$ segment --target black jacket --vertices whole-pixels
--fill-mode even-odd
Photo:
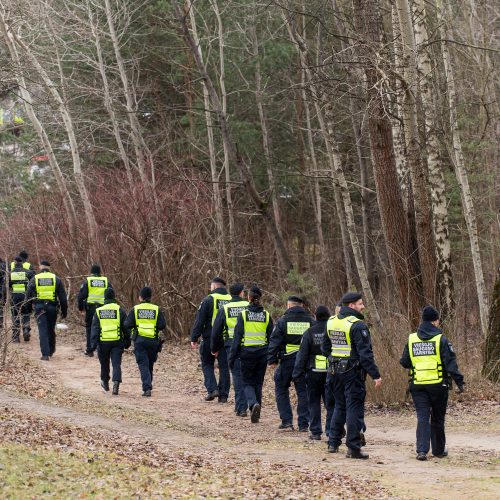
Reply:
[[[222,287],[213,290],[208,296],[204,298],[199,307],[192,330],[191,337],[191,342],[197,342],[200,337],[204,339],[209,339],[212,331],[212,320],[214,304],[212,294],[216,293],[223,294],[228,294],[227,289]]]
[[[134,308],[132,308],[127,317],[124,324],[124,328],[128,330],[132,334],[134,342],[137,336],[135,315]],[[160,308],[158,311],[158,316],[156,326],[156,331],[159,332],[166,328],[166,320],[164,315]],[[157,339],[146,339],[149,340],[157,341]],[[142,301],[145,303],[149,303],[149,301]],[[158,338],[160,338],[160,334],[158,332]]]
[[[130,336],[130,330],[126,328],[125,323],[127,316],[126,310],[120,307],[119,313],[120,317],[120,326],[121,340],[112,342],[105,342],[106,345],[117,345],[122,346],[126,348],[130,347],[131,343]],[[91,327],[91,335],[90,340],[91,350],[95,350],[97,346],[100,342],[100,338],[101,328],[99,319],[97,315],[98,314],[94,314]],[[116,300],[105,300],[105,304],[116,303]]]
[[[79,311],[84,311],[86,307],[86,303],[88,296],[88,283],[86,278],[82,283],[77,297],[77,306]],[[93,274],[88,277],[101,277],[101,275]],[[111,284],[108,279],[108,288],[113,288]]]
[[[285,348],[291,339],[288,338],[286,324],[289,322],[298,322],[309,323],[310,326],[314,323],[314,319],[310,314],[306,312],[304,308],[299,306],[295,306],[286,310],[284,314],[276,323],[269,342],[268,359],[268,364],[275,364],[281,359],[285,352]],[[295,357],[296,353],[288,355],[290,357]],[[298,339],[298,344],[300,343],[300,339]]]
[[[295,364],[292,376],[294,379],[300,377],[308,370],[312,369],[315,365],[314,361],[316,355],[322,355],[321,347],[326,330],[327,319],[320,321],[316,321],[313,326],[304,332],[300,347],[296,357]]]
[[[68,306],[67,295],[63,284],[59,277],[56,276],[56,290],[55,292],[56,298],[55,302],[59,304],[62,319],[66,318]],[[35,280],[33,277],[28,284],[26,295],[26,299],[34,301],[35,311],[43,309],[46,301],[36,299],[36,287]],[[40,272],[46,272],[45,270]]]
[[[238,318],[235,328],[232,346],[231,347],[228,358],[228,363],[231,368],[235,360],[239,357],[242,359],[255,359],[267,355],[268,345],[262,346],[249,346],[245,347],[241,345],[244,337],[244,324],[241,314]],[[266,330],[266,339],[268,343],[273,329],[273,321],[270,315],[269,317],[269,323]],[[264,307],[250,304],[247,309],[249,311],[258,313],[264,311]]]
[[[227,328],[225,312],[222,306],[217,313],[212,329],[211,334],[211,338],[210,342],[211,348],[211,352],[214,353],[218,352],[225,346],[230,346],[232,343],[232,339],[227,338]],[[245,299],[239,296],[232,296],[231,302],[236,302],[245,301]]]
[[[455,354],[452,345],[446,337],[442,335],[440,343],[440,353],[443,369],[443,376],[445,379],[451,376],[459,388],[464,385],[464,378],[458,367]],[[442,333],[442,331],[431,323],[432,322],[422,322],[417,331],[418,336],[422,341],[429,340]],[[412,365],[408,345],[406,342],[400,362],[403,367],[408,369],[412,369]]]
[[[381,377],[377,366],[375,362],[373,354],[369,329],[364,321],[358,321],[353,324],[350,331],[351,345],[351,350],[350,361],[359,362],[362,369],[369,374],[371,378],[375,380]],[[363,315],[346,306],[342,306],[338,315],[339,320],[349,316],[354,316],[361,320],[365,319]],[[329,357],[331,356],[331,341],[326,331],[322,343],[322,354]]]

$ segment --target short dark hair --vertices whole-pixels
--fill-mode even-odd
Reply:
[[[150,287],[146,286],[142,288],[139,295],[140,295],[140,297],[146,300],[147,300],[151,299],[152,295],[152,290]]]

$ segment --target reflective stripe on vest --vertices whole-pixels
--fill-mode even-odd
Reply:
[[[100,277],[91,276],[87,278],[88,293],[87,302],[89,304],[104,304],[104,295],[105,291],[108,286],[108,279],[105,277]]]
[[[30,270],[31,266],[31,265],[28,261],[22,263],[22,267],[27,270]],[[10,266],[12,271],[15,267],[16,266],[16,262],[14,261],[12,261]]]
[[[311,371],[318,372],[326,372],[327,370],[327,358],[324,356],[320,355],[316,355],[314,359],[314,367]]]
[[[96,309],[96,313],[99,320],[101,330],[100,335],[100,341],[108,342],[113,341],[117,341],[121,339],[120,320],[120,306],[115,303],[108,303]]]
[[[249,306],[249,302],[244,300],[242,301],[237,301],[228,303],[223,306],[224,310],[226,324],[227,328],[228,338],[233,339],[234,335],[234,331],[237,321],[239,315]]]
[[[302,337],[304,333],[311,325],[309,322],[291,322],[286,322],[286,332],[287,336],[294,336],[298,337],[298,343],[290,343],[286,344],[285,351],[285,355],[289,355],[294,353],[298,351]]]
[[[332,347],[331,348],[331,356],[339,358],[346,358],[350,357],[351,351],[351,345],[350,332],[352,325],[361,320],[354,316],[350,316],[340,319],[336,316],[332,316],[327,323],[327,333],[330,339]]]
[[[157,334],[156,327],[158,316],[159,307],[156,305],[148,303],[142,303],[134,306],[134,311],[137,333],[140,336],[148,338],[156,338]]]
[[[40,300],[55,301],[56,289],[56,278],[55,274],[45,271],[35,276],[35,282],[37,298]]]
[[[245,347],[258,347],[267,345],[267,337],[266,333],[270,318],[268,311],[254,312],[246,310],[242,313],[242,317],[244,326],[244,333],[242,341],[242,345]]]
[[[25,293],[26,291],[27,277],[27,273],[24,271],[12,271],[10,274],[10,281],[12,293],[17,294]]]
[[[409,337],[408,345],[410,357],[412,365],[412,378],[413,384],[419,385],[436,384],[443,382],[443,373],[440,352],[440,343],[442,335],[437,335],[430,340],[421,340],[416,333],[412,333]]]
[[[228,303],[232,300],[232,296],[229,294],[211,293],[213,294],[210,294],[213,299],[213,311],[211,325],[213,326],[217,313],[221,307]]]

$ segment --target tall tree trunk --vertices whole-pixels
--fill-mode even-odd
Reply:
[[[469,183],[458,125],[457,111],[457,99],[454,76],[448,45],[451,36],[448,32],[447,25],[442,8],[442,0],[436,0],[437,7],[442,54],[446,79],[447,95],[449,108],[450,126],[453,148],[452,154],[456,176],[460,187],[463,210],[467,226],[471,249],[475,278],[482,332],[486,339],[488,328],[488,303],[480,252],[477,223],[474,205]]]
[[[437,268],[436,253],[432,223],[432,218],[425,170],[420,151],[418,123],[417,98],[418,89],[417,84],[418,80],[416,56],[416,47],[410,8],[408,0],[395,0],[398,10],[398,15],[403,43],[404,67],[404,102],[403,115],[413,193],[417,233],[419,262],[425,300],[436,305],[438,298],[436,291],[437,287],[436,276]]]
[[[381,45],[380,39],[378,2],[371,0],[353,0],[354,15],[357,30],[362,39],[357,45],[357,50],[365,70],[367,99],[369,103],[367,120],[379,207],[389,260],[395,281],[404,307],[413,326],[418,323],[419,315],[420,295],[417,284],[413,278],[416,274],[412,264],[409,228],[406,220],[397,173],[393,147],[391,123],[386,113],[386,103],[379,89],[377,67]]]
[[[500,265],[497,272],[489,314],[488,330],[483,351],[483,362],[482,373],[484,377],[494,382],[500,382]]]

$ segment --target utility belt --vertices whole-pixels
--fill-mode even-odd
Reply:
[[[354,369],[361,369],[360,365],[359,360],[353,360],[349,358],[336,358],[330,357],[329,373],[332,375],[339,374],[343,374],[349,372]]]

